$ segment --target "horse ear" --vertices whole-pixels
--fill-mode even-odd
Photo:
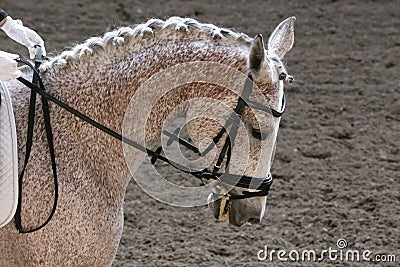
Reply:
[[[254,71],[255,71],[259,70],[264,61],[265,53],[265,49],[262,35],[258,34],[254,39],[252,44],[250,48],[249,59],[249,68]]]
[[[279,24],[271,35],[268,42],[268,51],[274,54],[281,60],[287,52],[292,48],[294,41],[294,23],[296,19],[294,16],[283,21]]]

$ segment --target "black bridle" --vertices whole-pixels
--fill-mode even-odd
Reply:
[[[193,170],[186,166],[172,160],[163,155],[161,146],[154,150],[148,148],[134,141],[129,139],[99,123],[58,99],[46,91],[38,71],[42,57],[39,52],[35,60],[35,67],[28,61],[19,59],[18,62],[25,64],[33,70],[33,78],[31,82],[21,77],[16,79],[31,89],[25,157],[25,162],[19,177],[19,189],[18,204],[15,217],[16,228],[21,233],[29,233],[34,232],[42,228],[49,223],[55,213],[58,199],[58,183],[53,138],[50,120],[49,101],[50,101],[93,126],[130,146],[135,148],[149,155],[151,163],[155,164],[158,159],[172,166],[201,180],[216,180],[223,184],[239,187],[246,189],[251,189],[252,191],[244,190],[241,195],[234,195],[230,193],[220,195],[235,200],[268,195],[273,179],[270,173],[264,178],[260,178],[233,174],[229,173],[229,167],[231,155],[243,113],[246,107],[257,109],[268,113],[277,118],[283,115],[285,108],[285,98],[284,94],[280,112],[249,99],[253,89],[253,81],[251,73],[249,73],[242,92],[238,99],[237,105],[227,120],[224,126],[212,140],[214,141],[202,152],[193,144],[179,137],[179,130],[172,133],[164,129],[163,133],[168,137],[167,146],[171,145],[174,142],[178,142],[200,156],[204,156],[208,153],[221,141],[224,134],[227,134],[216,163],[211,171],[206,168],[201,170]],[[37,95],[41,96],[43,114],[47,140],[49,148],[54,181],[54,201],[52,211],[44,223],[38,227],[31,229],[23,229],[21,221],[22,189],[24,173],[29,160],[33,139],[33,129],[35,117],[35,104]],[[226,157],[224,172],[220,172],[223,162]],[[285,79],[280,75],[280,79]]]

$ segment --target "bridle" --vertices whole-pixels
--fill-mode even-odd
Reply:
[[[17,230],[21,233],[29,233],[34,232],[42,228],[49,223],[55,213],[58,199],[58,184],[53,137],[50,120],[49,104],[47,103],[50,101],[86,122],[126,144],[139,150],[147,154],[150,158],[151,163],[155,164],[158,159],[172,166],[182,172],[187,173],[199,179],[204,183],[204,180],[216,180],[223,184],[252,190],[243,190],[241,195],[235,195],[228,192],[220,195],[231,200],[243,199],[268,195],[273,179],[270,171],[266,178],[262,178],[233,174],[229,173],[230,162],[232,151],[238,131],[242,116],[246,107],[248,107],[269,113],[274,117],[278,118],[282,116],[285,110],[285,95],[283,95],[280,112],[262,104],[250,100],[249,98],[253,90],[253,79],[251,73],[249,73],[245,82],[243,90],[238,99],[236,106],[222,128],[212,140],[214,141],[202,152],[192,143],[179,137],[179,127],[178,131],[170,132],[164,129],[163,134],[168,137],[167,146],[171,145],[174,142],[178,142],[190,150],[202,157],[206,156],[219,142],[223,141],[223,145],[215,165],[212,170],[205,168],[201,170],[194,170],[170,159],[162,154],[162,145],[154,150],[151,149],[123,136],[101,124],[75,109],[47,92],[39,74],[39,68],[43,58],[40,51],[40,47],[37,48],[39,52],[35,59],[35,67],[30,62],[20,59],[16,61],[26,65],[33,70],[33,78],[31,82],[21,77],[17,78],[20,82],[31,89],[25,157],[25,162],[19,177],[19,188],[18,203],[15,220]],[[35,117],[35,104],[37,95],[41,96],[43,114],[47,140],[49,148],[54,181],[54,201],[52,210],[46,221],[41,225],[32,229],[23,229],[21,221],[22,189],[24,172],[29,161],[33,138],[33,129]],[[278,79],[291,81],[285,73],[281,73]],[[222,166],[226,157],[224,172],[220,172]],[[225,140],[223,140],[224,134],[227,134]]]
[[[169,137],[166,145],[171,145],[173,141],[177,141],[201,157],[205,157],[219,142],[223,141],[223,145],[216,162],[211,171],[207,168],[200,171],[189,171],[189,173],[198,178],[208,180],[217,180],[221,183],[227,185],[256,190],[257,191],[243,191],[241,195],[235,195],[228,192],[221,195],[227,196],[231,200],[248,198],[267,195],[274,179],[269,172],[266,178],[259,178],[242,175],[238,175],[229,173],[230,159],[242,116],[245,108],[248,107],[260,110],[268,113],[277,118],[281,117],[284,113],[286,104],[285,95],[283,95],[282,103],[280,112],[257,102],[251,101],[249,98],[253,89],[253,78],[249,72],[242,92],[238,99],[236,106],[221,129],[213,139],[209,146],[202,152],[194,145],[178,136],[179,128],[172,133],[164,129],[163,134]],[[219,172],[225,158],[225,172]],[[228,133],[224,141],[222,138],[225,133]],[[161,146],[157,149],[161,152]],[[188,172],[185,169],[181,171]],[[152,159],[152,163],[156,162]]]

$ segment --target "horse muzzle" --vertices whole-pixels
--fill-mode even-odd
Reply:
[[[220,222],[226,222],[232,225],[241,227],[244,224],[259,224],[263,215],[263,209],[260,199],[260,205],[254,204],[255,199],[251,200],[247,199],[230,199],[228,194],[220,196],[219,194],[211,193],[208,198],[208,205],[212,212],[214,217]]]

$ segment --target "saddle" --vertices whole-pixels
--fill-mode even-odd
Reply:
[[[9,92],[4,83],[0,81],[0,95],[1,99],[0,106],[0,228],[6,225],[14,216],[18,201],[18,169],[17,146],[17,139],[15,123],[11,100]]]

